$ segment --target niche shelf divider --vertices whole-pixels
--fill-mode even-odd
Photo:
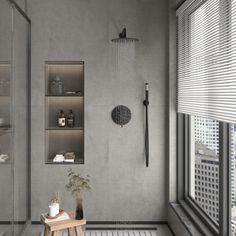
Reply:
[[[46,61],[45,64],[45,137],[46,147],[45,151],[46,153],[45,164],[64,164],[68,165],[77,164],[84,164],[84,61]],[[63,110],[66,116],[69,112],[69,109],[73,111],[75,118],[75,126],[72,128],[66,126],[62,128],[57,126],[57,117],[60,110]],[[64,161],[62,162],[54,162],[53,160],[56,154],[64,154],[67,152],[75,152],[75,159],[73,163]],[[63,91],[59,93],[52,92],[52,82],[57,76],[61,79],[63,87]]]

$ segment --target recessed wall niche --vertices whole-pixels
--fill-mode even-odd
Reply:
[[[84,62],[80,61],[45,61],[45,109],[46,107],[45,128],[46,154],[46,164],[84,164]],[[60,118],[65,121],[62,126],[60,123]],[[73,118],[69,115],[72,110]],[[73,154],[68,156],[68,153]],[[64,159],[61,157],[64,156]]]
[[[12,133],[12,118],[11,114],[12,108],[12,99],[11,92],[10,90],[12,81],[11,80],[11,72],[12,66],[10,62],[0,62],[0,154],[6,155],[9,157],[4,161],[0,161],[0,164],[9,164],[11,163],[11,159],[12,139],[13,138]]]

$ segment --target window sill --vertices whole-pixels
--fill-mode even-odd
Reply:
[[[179,219],[190,234],[190,235],[197,236],[207,235],[208,236],[212,236],[216,235],[216,234],[210,231],[210,230],[194,212],[188,205],[188,204],[183,201],[180,202],[182,203],[170,203],[170,205],[173,210]]]

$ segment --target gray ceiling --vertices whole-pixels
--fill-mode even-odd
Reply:
[[[178,8],[185,0],[170,0],[170,6],[174,8]]]

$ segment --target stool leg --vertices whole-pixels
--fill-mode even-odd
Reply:
[[[59,231],[53,231],[52,234],[52,236],[59,236]]]
[[[81,228],[81,226],[77,226],[76,228],[75,226],[76,236],[83,236],[82,226]]]
[[[50,236],[50,232],[49,228],[45,226],[44,231],[44,236]]]
[[[75,232],[74,228],[68,228],[68,236],[76,236],[75,233]]]

